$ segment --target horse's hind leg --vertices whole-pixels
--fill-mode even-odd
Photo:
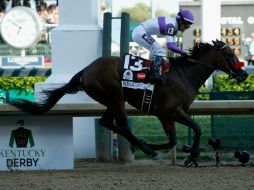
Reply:
[[[116,103],[114,107],[114,110],[117,127],[119,131],[118,133],[125,137],[134,147],[136,146],[142,150],[142,151],[148,155],[150,155],[153,157],[157,156],[157,153],[153,151],[153,150],[143,143],[133,135],[128,126],[127,117],[127,115],[125,109],[125,105],[124,101],[119,101],[121,102]]]
[[[155,156],[158,154],[156,153],[150,149],[136,138],[131,132],[128,126],[127,121],[127,116],[126,114],[121,115],[118,111],[117,114],[115,114],[113,114],[117,112],[114,109],[108,108],[107,109],[100,120],[100,125],[109,129],[123,136],[135,147],[137,146],[147,154],[154,156]],[[114,119],[115,115],[116,115],[116,120],[117,126],[114,125]],[[123,108],[124,112],[125,113],[125,110]],[[117,120],[121,119],[120,120],[120,121]]]
[[[100,125],[106,128],[115,132],[116,133],[123,135],[122,132],[122,130],[119,130],[122,128],[117,127],[114,122],[114,115],[112,110],[108,108],[107,108],[103,115],[99,121]]]
[[[115,129],[116,131],[116,126],[114,124],[114,116],[112,112],[108,107],[106,110],[99,121],[100,125],[105,127],[116,132]]]

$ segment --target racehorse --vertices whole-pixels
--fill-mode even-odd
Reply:
[[[101,125],[122,135],[131,143],[132,147],[138,147],[145,153],[156,159],[158,156],[157,150],[173,148],[176,144],[175,121],[190,128],[194,131],[194,136],[193,143],[189,150],[190,154],[185,161],[186,166],[196,163],[196,159],[199,155],[199,148],[201,132],[200,128],[187,114],[189,108],[200,88],[215,70],[220,70],[228,74],[230,78],[234,78],[238,82],[243,82],[248,76],[247,72],[241,68],[241,63],[230,47],[223,42],[217,40],[212,42],[214,44],[204,43],[195,44],[190,51],[190,55],[186,57],[170,58],[171,67],[169,71],[163,74],[164,81],[155,85],[154,91],[150,108],[149,113],[150,114],[158,117],[168,138],[168,143],[162,144],[149,144],[141,140],[134,136],[128,127],[127,114],[125,108],[125,101],[138,109],[143,98],[143,91],[138,89],[132,89],[122,88],[121,82],[123,67],[123,58],[111,56],[98,58],[85,68],[74,75],[68,83],[61,87],[44,91],[45,99],[39,103],[31,102],[24,99],[15,99],[10,101],[10,104],[30,114],[42,114],[50,110],[65,94],[76,93],[81,90],[85,91],[88,95],[98,102],[106,106],[106,109],[100,120]]]

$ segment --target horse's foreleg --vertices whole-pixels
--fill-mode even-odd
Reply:
[[[185,113],[183,109],[179,108],[176,111],[176,121],[191,128],[194,132],[194,137],[191,151],[191,155],[194,159],[199,156],[199,148],[200,142],[201,130],[199,126]]]
[[[175,128],[175,122],[171,120],[159,118],[163,127],[165,133],[169,140],[169,143],[161,144],[150,144],[145,142],[150,148],[156,151],[157,150],[169,149],[173,148],[176,144],[177,142]]]

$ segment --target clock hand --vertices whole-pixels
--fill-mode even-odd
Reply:
[[[19,27],[19,31],[18,29],[16,36],[17,35],[20,33],[22,27]]]
[[[16,36],[17,35],[19,34],[22,27],[15,22],[11,20],[9,20],[9,22],[16,26],[18,29]]]
[[[19,28],[21,28],[20,25],[17,24],[17,23],[10,20],[8,21]]]

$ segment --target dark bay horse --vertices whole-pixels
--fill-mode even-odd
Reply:
[[[170,71],[164,74],[164,82],[155,85],[154,91],[149,113],[158,117],[168,138],[169,142],[164,144],[149,144],[135,137],[129,129],[127,121],[127,116],[125,108],[125,101],[139,110],[143,97],[143,91],[134,89],[123,89],[121,86],[121,81],[123,66],[122,60],[118,57],[100,57],[78,73],[66,84],[59,88],[44,91],[46,97],[44,101],[39,103],[32,102],[22,99],[15,99],[9,103],[30,114],[42,114],[50,110],[58,101],[64,95],[70,93],[76,93],[81,90],[85,91],[93,99],[106,106],[106,110],[99,122],[101,125],[122,135],[130,142],[133,147],[138,147],[145,153],[155,158],[157,157],[156,150],[173,148],[176,144],[175,122],[185,125],[194,131],[194,138],[192,146],[189,150],[190,154],[187,158],[186,165],[196,162],[196,159],[199,155],[199,149],[201,130],[199,126],[188,116],[187,112],[199,89],[216,69],[223,71],[233,78],[240,82],[244,81],[248,76],[247,72],[241,68],[239,60],[230,47],[221,41],[215,40],[212,44],[202,43],[197,44],[191,49],[189,57],[182,57],[170,59],[171,65]],[[116,127],[114,124],[114,119],[116,122]]]

